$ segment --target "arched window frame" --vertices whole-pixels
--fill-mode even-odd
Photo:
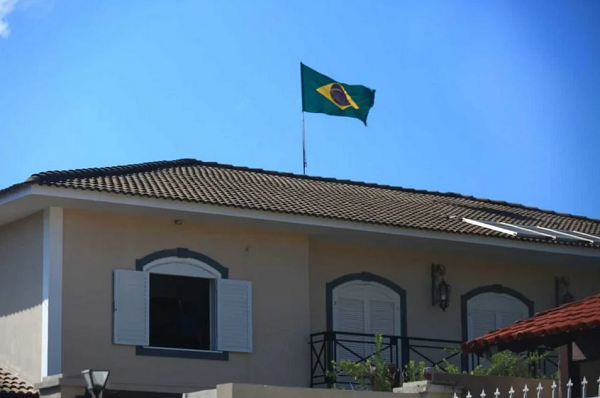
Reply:
[[[392,281],[383,277],[367,272],[363,272],[344,275],[326,284],[326,323],[328,332],[333,332],[333,292],[335,288],[343,284],[354,281],[374,282],[389,288],[398,294],[400,298],[400,324],[401,336],[407,336],[407,314],[406,291],[398,285]],[[401,343],[402,347],[401,351],[402,363],[408,363],[408,347],[404,338]],[[334,353],[330,352],[332,358]]]
[[[146,272],[160,274],[185,276],[212,279],[228,279],[228,269],[213,259],[200,253],[184,248],[162,250],[152,253],[140,259],[136,260],[136,270]],[[155,347],[136,346],[136,355],[191,358],[221,360],[229,360],[229,352],[211,350],[194,350],[174,349]],[[210,294],[214,297],[214,291]]]
[[[461,317],[462,339],[463,343],[468,340],[468,304],[471,299],[479,295],[487,293],[495,293],[508,295],[520,301],[528,307],[529,316],[533,316],[534,312],[534,302],[521,293],[515,290],[499,284],[495,284],[476,288],[461,296]],[[469,360],[467,356],[463,356],[462,361],[462,369],[464,370],[468,368]]]

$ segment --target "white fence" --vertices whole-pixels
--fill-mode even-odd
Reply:
[[[490,394],[483,389],[479,395],[480,398],[485,398],[492,395],[496,398],[506,397],[509,398],[532,398],[533,394],[536,394],[536,398],[543,398],[548,396],[548,392],[544,394],[542,383],[539,383],[530,394],[530,389],[526,384],[521,391],[515,391],[512,385],[508,391],[503,392],[502,393],[498,387],[494,392]],[[595,389],[596,395],[588,395],[592,391],[588,391],[588,382],[585,376],[581,382],[581,398],[585,398],[600,397],[600,376],[596,382],[596,387]],[[559,398],[559,387],[554,380],[550,388],[551,398]],[[565,386],[566,388],[566,398],[572,398],[574,383],[569,379]],[[473,396],[469,390],[464,398],[473,398]],[[453,398],[461,398],[456,392]]]

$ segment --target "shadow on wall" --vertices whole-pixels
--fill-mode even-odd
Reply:
[[[28,217],[0,227],[0,332],[7,330],[2,325],[4,319],[42,305],[43,255],[43,213],[37,213]]]

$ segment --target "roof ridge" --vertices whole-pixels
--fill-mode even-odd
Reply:
[[[66,178],[81,178],[99,176],[106,176],[144,172],[179,166],[190,166],[195,165],[251,172],[316,181],[335,183],[357,186],[421,194],[472,200],[479,202],[502,205],[528,210],[537,211],[560,216],[569,217],[592,222],[600,222],[600,219],[596,219],[585,216],[559,212],[507,201],[476,197],[472,195],[466,195],[453,192],[445,192],[411,188],[374,183],[327,177],[314,176],[256,168],[198,160],[193,158],[184,158],[173,160],[157,161],[105,167],[47,171],[33,174],[24,182],[40,184],[47,182],[51,183]]]
[[[62,170],[54,170],[36,173],[30,176],[25,182],[30,183],[52,182],[66,178],[80,178],[115,175],[151,171],[177,166],[193,165],[198,163],[197,159],[185,158],[168,161],[161,161],[147,162],[123,165],[91,168],[85,168]]]

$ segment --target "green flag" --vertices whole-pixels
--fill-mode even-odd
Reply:
[[[375,90],[373,90],[361,85],[350,85],[338,82],[312,69],[301,63],[302,107],[304,112],[317,113],[324,113],[330,115],[351,117],[360,119],[366,125],[369,110],[373,107],[374,103]]]

